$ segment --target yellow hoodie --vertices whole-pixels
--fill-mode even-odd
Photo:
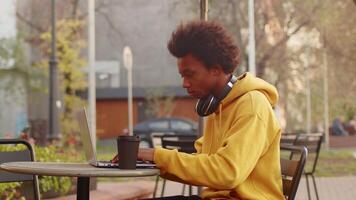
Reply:
[[[176,150],[169,150],[161,148],[156,148],[154,156],[154,161],[161,171],[162,176],[168,179],[194,185],[207,187],[203,190],[201,197],[204,199],[243,199],[266,200],[284,199],[282,191],[282,182],[280,164],[280,155],[279,146],[281,131],[280,126],[274,114],[272,107],[277,103],[278,95],[275,87],[260,79],[247,73],[240,76],[230,92],[225,99],[221,102],[218,110],[206,118],[206,123],[203,137],[199,138],[194,144],[198,154],[188,154],[179,152]]]

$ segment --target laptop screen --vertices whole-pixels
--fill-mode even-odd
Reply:
[[[86,109],[84,108],[82,108],[77,114],[77,119],[79,124],[81,136],[81,138],[86,157],[89,162],[96,161],[96,151],[95,151],[92,139],[88,121]]]

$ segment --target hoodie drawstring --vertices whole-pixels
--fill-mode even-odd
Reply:
[[[219,139],[218,141],[221,146],[224,139],[224,135],[221,135],[221,132],[220,132],[222,127],[222,105],[220,102],[219,107],[219,111],[218,115],[219,117],[218,129],[220,133],[219,135],[218,137]]]
[[[222,122],[221,124],[222,119],[221,115],[222,111],[222,105],[220,102],[219,107],[219,122],[218,127],[220,131],[221,126],[222,128]]]

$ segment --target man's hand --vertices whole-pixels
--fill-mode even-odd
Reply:
[[[149,161],[154,161],[154,153],[155,149],[151,148],[141,148],[143,149],[139,149],[138,154],[138,160]],[[109,160],[113,163],[117,163],[119,159],[118,155],[117,155],[111,160]]]
[[[117,163],[119,159],[118,156],[119,155],[115,155],[113,159],[110,160],[111,163]]]
[[[145,161],[154,161],[154,153],[155,149],[151,148],[141,148],[143,149],[139,149],[138,155],[138,159]]]

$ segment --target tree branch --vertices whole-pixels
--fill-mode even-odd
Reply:
[[[78,6],[80,0],[73,0],[73,7],[72,14],[72,18],[76,18],[77,14]]]
[[[101,12],[100,11],[96,13],[103,15],[101,16],[103,16],[105,20],[108,24],[112,31],[113,30],[123,41],[124,43],[124,36],[120,31],[114,24],[111,20],[110,16],[107,13]]]
[[[279,47],[287,42],[291,37],[292,36],[299,32],[301,28],[302,28],[311,22],[311,15],[308,15],[305,20],[296,27],[291,33],[287,34],[273,46],[267,50],[266,49],[265,53],[258,62],[258,66],[265,62],[273,55],[276,50]],[[315,13],[316,9],[318,9],[320,5],[320,3],[318,3],[318,4],[314,6],[311,13]]]
[[[45,29],[40,26],[33,23],[25,17],[20,14],[20,13],[16,11],[16,15],[17,19],[18,19],[23,22],[29,27],[32,29],[36,30],[37,32],[41,33],[45,31]]]
[[[95,13],[99,13],[102,9],[109,7],[112,5],[112,1],[109,2],[111,3],[105,3],[105,1],[96,1],[101,3],[95,5],[98,5],[95,8]],[[88,13],[89,12],[84,12],[82,15],[78,16],[79,19],[83,19],[87,17]]]

